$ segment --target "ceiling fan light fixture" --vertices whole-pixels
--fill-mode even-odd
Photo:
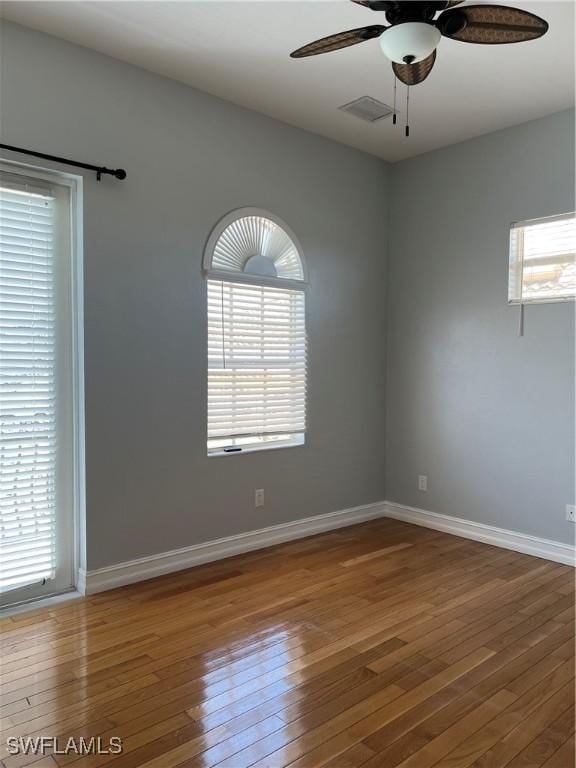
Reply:
[[[400,63],[416,63],[425,59],[435,50],[441,39],[441,34],[437,27],[432,24],[421,22],[404,22],[388,28],[381,36],[379,42],[384,55],[393,62]]]

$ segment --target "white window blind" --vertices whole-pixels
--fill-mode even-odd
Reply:
[[[269,443],[278,445],[302,443],[305,431],[306,364],[305,298],[303,290],[219,280],[208,279],[208,452],[218,452]]]
[[[9,184],[0,177],[0,592],[54,578],[57,565],[56,523],[58,434],[56,405],[57,321],[56,305],[57,283],[54,247],[56,222],[54,197],[48,188],[23,182]]]
[[[509,301],[519,303],[560,300],[576,296],[576,221],[574,213],[512,224],[510,235],[510,256]]]

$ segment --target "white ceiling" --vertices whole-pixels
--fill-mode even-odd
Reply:
[[[551,29],[542,39],[515,45],[489,46],[473,45],[442,39],[436,65],[428,80],[411,90],[410,107],[411,137],[406,139],[401,125],[393,126],[389,118],[370,125],[339,111],[337,107],[365,94],[392,104],[394,78],[376,39],[347,49],[307,59],[290,60],[290,51],[319,37],[367,24],[385,23],[384,16],[344,0],[187,0],[64,2],[12,0],[1,4],[3,16],[175,79],[293,125],[298,126],[389,160],[394,161],[561,110],[574,104],[574,0],[508,3],[531,11],[547,19]]]

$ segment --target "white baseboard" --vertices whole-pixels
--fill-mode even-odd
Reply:
[[[511,531],[494,526],[487,525],[404,505],[386,501],[384,505],[384,516],[462,537],[565,564],[574,566],[576,559],[576,548],[570,545],[526,534]]]
[[[333,512],[235,535],[155,555],[149,556],[92,571],[80,571],[76,589],[84,594],[92,594],[136,582],[247,552],[334,529],[345,527],[377,518],[384,515],[384,506],[381,502]]]
[[[88,572],[80,570],[77,589],[81,594],[92,594],[169,573],[296,539],[382,517],[388,517],[508,549],[573,566],[576,560],[575,547],[566,544],[391,502],[381,502],[325,514],[235,535],[155,555],[149,556]]]

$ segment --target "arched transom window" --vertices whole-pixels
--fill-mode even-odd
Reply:
[[[207,276],[208,372],[207,445],[209,454],[233,453],[258,449],[296,445],[304,443],[306,426],[306,387],[305,266],[297,240],[287,226],[272,214],[256,209],[241,209],[226,216],[215,228],[208,241],[204,258],[204,268]]]

